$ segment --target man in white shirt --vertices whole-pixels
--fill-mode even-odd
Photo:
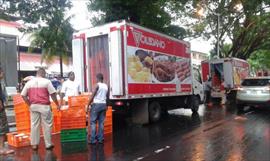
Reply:
[[[92,97],[90,97],[87,108],[88,107],[87,111],[89,111],[89,116],[90,120],[89,121],[90,123],[91,135],[88,135],[88,140],[90,144],[96,144],[97,140],[100,144],[103,144],[104,138],[104,123],[106,115],[107,107],[106,102],[109,96],[109,89],[107,85],[108,84],[103,83],[103,75],[100,73],[98,73],[96,77],[98,82],[93,93]],[[98,131],[96,135],[96,124],[98,121]],[[91,109],[90,107],[91,104]]]
[[[73,80],[75,80],[75,76],[74,72],[70,72],[68,75],[69,79],[64,82],[63,83],[60,94],[61,102],[62,105],[63,103],[63,97],[65,101],[68,101],[68,97],[71,96],[76,96],[80,95],[80,87],[78,83]]]

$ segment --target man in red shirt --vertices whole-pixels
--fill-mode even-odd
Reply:
[[[49,80],[45,78],[46,72],[43,68],[40,68],[37,72],[37,73],[36,77],[27,82],[22,91],[21,94],[24,100],[28,105],[30,107],[31,121],[31,143],[33,150],[37,150],[40,140],[40,122],[42,121],[43,130],[44,138],[45,145],[47,150],[51,150],[54,146],[51,141],[51,131],[53,123],[52,110],[51,112],[50,101],[50,96],[60,110],[60,107],[58,103],[56,95],[56,91],[53,86],[50,80]]]

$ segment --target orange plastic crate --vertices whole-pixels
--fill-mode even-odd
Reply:
[[[75,129],[86,128],[86,121],[85,117],[80,117],[82,118],[75,118],[65,119],[61,118],[61,129]]]
[[[17,104],[19,105],[14,105],[14,112],[17,113],[25,112],[29,112],[29,108],[27,104]]]
[[[112,107],[110,106],[108,106],[108,108],[106,112],[106,118],[108,116],[112,116]]]
[[[17,94],[13,96],[13,103],[15,107],[16,105],[25,103],[21,95],[19,94]]]
[[[61,118],[65,118],[76,117],[86,117],[86,115],[85,108],[83,107],[79,107],[73,108],[75,107],[70,107],[66,110],[61,110]]]
[[[26,127],[28,128],[24,127],[18,127],[20,128],[15,127],[17,128],[17,132],[22,133],[30,133],[31,129],[31,127]]]
[[[75,129],[79,129],[86,128],[86,125],[84,124],[74,124],[62,125],[61,123],[61,130],[66,130]]]
[[[112,122],[112,116],[106,116],[105,121],[106,122]]]
[[[61,118],[57,117],[54,117],[53,122],[53,124],[61,124]]]
[[[107,134],[112,133],[113,129],[112,131],[112,126],[108,126],[110,127],[104,127],[104,134]]]
[[[16,127],[26,127],[24,126],[30,127],[31,123],[30,125],[30,120],[26,120],[28,121],[24,121],[16,122]]]
[[[30,132],[31,131],[31,127],[15,127],[17,128],[17,132],[22,132],[20,133],[26,132]]]
[[[15,113],[15,118],[16,122],[19,121],[23,121],[30,120],[30,113],[28,112],[23,112],[21,113]]]
[[[61,124],[54,124],[52,129],[52,133],[59,133],[61,130]]]
[[[61,119],[61,124],[64,124],[67,123],[65,124],[70,123],[83,123],[84,122],[85,123],[86,122],[86,118],[82,117],[70,117],[70,119],[62,118]]]
[[[20,133],[14,132],[16,133],[8,133],[7,136],[8,144],[11,146],[16,147],[20,147],[29,146],[30,144],[30,139],[29,134],[24,133]]]
[[[68,103],[69,107],[83,106],[87,105],[87,104],[89,100],[89,95],[82,95],[78,96],[72,96],[68,98]]]

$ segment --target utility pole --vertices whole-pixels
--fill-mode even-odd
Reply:
[[[219,41],[220,43],[220,34],[219,36],[220,32],[220,14],[219,13],[215,13],[215,14],[217,17],[217,57],[220,58],[220,48],[219,43],[220,45]]]

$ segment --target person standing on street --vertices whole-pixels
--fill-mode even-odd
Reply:
[[[204,85],[205,97],[205,101],[204,102],[205,104],[209,104],[211,101],[211,94],[212,86],[211,79],[212,81],[211,77],[208,77],[208,78]]]
[[[42,123],[44,138],[45,145],[47,150],[50,150],[54,148],[54,145],[52,144],[51,137],[51,132],[53,123],[53,119],[52,112],[50,105],[50,96],[57,106],[58,110],[60,110],[60,107],[58,103],[56,95],[56,91],[51,82],[51,81],[45,78],[46,73],[45,69],[41,68],[39,69],[38,69],[36,77],[27,82],[21,93],[22,96],[24,100],[30,108],[31,122],[31,137],[30,135],[31,141],[32,149],[37,151],[40,140],[40,122],[43,122]]]
[[[108,87],[104,82],[103,84],[103,75],[100,73],[96,74],[97,82],[98,82],[96,86],[92,96],[89,100],[87,107],[88,107],[87,111],[89,111],[90,115],[89,117],[90,119],[89,123],[90,121],[91,134],[89,143],[92,144],[96,144],[97,140],[99,142],[97,143],[103,144],[104,138],[104,124],[106,113],[107,108],[106,101],[107,100],[109,96],[109,92]],[[98,133],[96,136],[96,124],[98,121]],[[91,104],[91,108],[90,106]],[[90,107],[90,111],[89,109]]]
[[[9,128],[6,114],[4,104],[4,93],[2,88],[1,79],[2,81],[4,77],[4,73],[1,67],[0,68],[0,155],[6,154],[10,154],[15,152],[12,150],[4,149],[4,142],[6,137],[6,133],[10,132],[9,131]]]
[[[61,105],[63,105],[63,97],[65,101],[68,101],[68,97],[71,96],[78,96],[81,92],[80,93],[80,88],[79,84],[74,81],[75,80],[75,76],[74,72],[70,72],[68,75],[69,79],[67,81],[63,82],[61,89],[60,96],[61,101]]]
[[[225,87],[225,82],[223,77],[221,80],[220,88],[222,96],[221,101],[221,105],[225,105],[227,100],[226,97],[227,99],[227,93]]]

